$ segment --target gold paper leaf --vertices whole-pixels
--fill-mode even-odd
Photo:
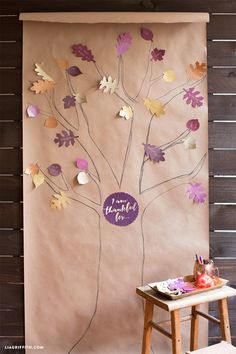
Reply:
[[[35,188],[37,188],[42,184],[43,184],[45,179],[43,174],[39,171],[38,173],[33,176],[33,182],[35,186]]]
[[[176,75],[174,71],[172,70],[165,70],[167,71],[163,72],[163,79],[167,82],[172,82],[176,80]]]
[[[54,82],[41,80],[37,80],[39,81],[34,82],[30,89],[30,90],[35,92],[37,94],[41,94],[49,91],[53,89],[54,87]]]
[[[153,114],[154,114],[158,117],[165,114],[163,103],[157,100],[147,98],[145,99],[144,100],[144,104],[147,109]]]
[[[70,204],[70,201],[68,197],[65,192],[60,191],[60,194],[54,194],[51,199],[51,206],[54,210],[55,209],[61,210],[62,207],[65,208]]]

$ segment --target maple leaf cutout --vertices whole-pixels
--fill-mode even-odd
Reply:
[[[117,87],[117,79],[115,79],[113,80],[111,76],[105,77],[107,76],[103,76],[102,81],[101,79],[99,88],[101,91],[102,89],[104,93],[108,93],[113,94],[115,91]]]
[[[57,193],[53,195],[50,202],[51,206],[51,208],[60,210],[63,208],[61,207],[66,208],[70,202],[70,201],[68,197],[65,192],[60,191],[60,194],[57,194]]]
[[[38,63],[35,63],[35,67],[34,71],[38,74],[37,75],[42,77],[42,79],[47,81],[54,82],[54,81],[42,68]]]
[[[207,68],[206,63],[201,63],[201,64],[197,61],[195,64],[195,68],[194,65],[190,64],[187,69],[188,78],[191,79],[198,79],[202,77],[203,77],[207,70]]]
[[[156,146],[155,145],[147,144],[143,144],[144,146],[145,154],[151,161],[156,162],[165,161],[164,155],[165,155],[164,151]]]
[[[122,108],[119,113],[119,116],[125,118],[127,120],[133,117],[133,111],[131,107],[129,106],[122,106]]]
[[[205,189],[202,185],[201,183],[196,183],[192,182],[194,183],[189,183],[189,188],[188,186],[187,192],[189,195],[189,199],[192,199],[194,203],[204,203],[207,196],[206,190]]]
[[[158,117],[165,114],[164,107],[164,105],[158,100],[156,100],[147,98],[145,99],[144,100],[144,104],[147,109],[154,115],[154,114]]]
[[[35,92],[37,94],[42,94],[49,91],[53,90],[54,86],[54,82],[45,80],[39,80],[35,82],[33,82],[33,83],[30,89],[30,90]]]

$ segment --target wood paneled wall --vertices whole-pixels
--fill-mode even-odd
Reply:
[[[0,353],[10,353],[4,350],[4,345],[11,345],[24,343],[23,250],[22,179],[22,169],[21,84],[22,25],[18,20],[19,12],[70,11],[183,11],[211,12],[211,21],[208,27],[209,132],[210,186],[210,223],[209,227],[211,256],[220,268],[221,276],[229,279],[232,286],[236,287],[236,40],[236,0],[143,0],[56,0],[52,1],[44,0],[0,0],[0,19],[0,288]],[[231,327],[234,345],[236,345],[236,299],[230,299],[229,303]],[[219,330],[210,326],[209,343],[220,341]],[[216,305],[211,305],[210,310],[213,315],[216,311]],[[22,354],[22,350],[15,349],[11,353]]]

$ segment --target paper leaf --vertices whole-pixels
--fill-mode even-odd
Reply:
[[[50,175],[55,177],[56,176],[60,175],[62,173],[62,169],[60,165],[56,163],[53,164],[52,164],[48,167],[48,171]]]
[[[204,203],[207,196],[206,190],[205,189],[202,185],[201,183],[189,183],[189,188],[188,186],[187,192],[189,195],[189,199],[193,199],[193,202],[196,203]]]
[[[164,81],[168,82],[172,82],[176,80],[176,75],[174,71],[172,70],[165,70],[167,71],[163,72],[163,77]]]
[[[190,136],[188,137],[184,139],[183,138],[183,142],[185,149],[195,149],[196,147],[196,139],[193,137]]]
[[[82,104],[87,102],[85,94],[81,93],[78,93],[74,95],[75,99],[78,104]]]
[[[58,123],[56,118],[54,117],[49,117],[45,120],[44,125],[45,127],[49,128],[53,128],[57,127]]]
[[[26,169],[24,172],[25,174],[30,175],[33,177],[34,175],[39,173],[39,166],[36,164],[30,164]]]
[[[54,82],[41,80],[37,80],[39,81],[33,82],[33,83],[30,89],[30,90],[35,92],[36,94],[40,94],[51,91],[54,87]]]
[[[34,71],[36,72],[38,76],[41,76],[43,80],[47,81],[54,82],[54,81],[42,68],[38,63],[35,63],[35,67]]]
[[[146,40],[151,41],[153,41],[153,32],[150,30],[146,28],[141,28],[140,31],[141,37]]]
[[[64,59],[57,59],[56,61],[58,66],[61,70],[65,70],[69,68],[69,64],[68,60]]]
[[[80,185],[84,185],[88,183],[89,183],[89,178],[87,173],[85,172],[79,172],[79,174],[77,176],[77,180]]]
[[[131,33],[125,32],[121,34],[120,34],[117,39],[116,50],[117,48],[117,54],[118,56],[122,55],[126,52],[127,52],[130,47],[132,42],[132,38],[130,34]]]
[[[55,144],[58,144],[58,147],[60,147],[64,145],[65,147],[69,147],[70,145],[74,145],[75,141],[75,137],[73,132],[70,130],[66,131],[64,129],[61,133],[57,133],[55,138],[54,141]]]
[[[129,106],[122,106],[122,108],[119,113],[119,116],[125,118],[127,120],[133,117],[133,111],[131,107]]]
[[[198,120],[199,119],[193,119],[189,120],[186,124],[186,126],[189,130],[194,131],[198,130],[200,126],[200,124]]]
[[[42,184],[43,184],[45,179],[43,174],[39,171],[38,173],[33,176],[33,181],[35,188],[37,188]]]
[[[159,49],[155,48],[151,51],[151,55],[152,59],[150,59],[155,61],[159,60],[157,61],[162,61],[165,54],[165,50],[163,49]]]
[[[75,107],[75,104],[76,100],[74,96],[65,96],[67,97],[63,98],[64,106],[65,109],[67,109],[71,107]]]
[[[203,102],[202,102],[204,98],[203,96],[199,96],[200,92],[199,91],[195,91],[194,92],[195,88],[190,88],[188,89],[182,89],[186,92],[184,96],[183,95],[183,99],[185,99],[187,104],[192,104],[190,105],[194,108],[199,107],[203,105]]]
[[[68,68],[67,71],[69,74],[70,75],[74,77],[75,77],[82,74],[82,73],[78,66],[72,66]]]
[[[201,64],[197,61],[195,64],[195,66],[191,64],[188,66],[187,70],[188,78],[193,80],[198,79],[202,77],[203,77],[207,70],[207,67],[206,63],[201,63]]]
[[[144,146],[145,154],[151,161],[156,162],[165,161],[164,155],[166,154],[161,149],[154,145],[147,144],[143,144]]]
[[[87,171],[88,169],[88,161],[84,159],[80,158],[77,158],[76,161],[76,165],[79,169],[83,171]]]
[[[99,90],[103,90],[104,93],[108,93],[113,94],[115,91],[117,87],[117,79],[115,79],[113,80],[111,76],[106,77],[105,75],[100,82]]]
[[[83,45],[79,43],[80,44],[76,44],[72,45],[72,49],[73,55],[74,53],[76,57],[80,57],[83,61],[92,62],[90,61],[95,62],[94,57],[91,51],[91,50],[88,49],[86,45]]]
[[[70,202],[69,198],[68,197],[65,192],[61,191],[60,190],[60,194],[54,194],[51,199],[51,203],[50,203],[52,208],[55,209],[61,210],[62,208],[66,208]]]
[[[38,106],[34,105],[29,105],[26,110],[28,117],[33,118],[37,117],[40,113],[40,108]]]
[[[158,117],[165,114],[164,107],[162,103],[160,101],[152,99],[147,98],[145,99],[144,100],[144,104],[147,109],[153,114],[154,114]]]

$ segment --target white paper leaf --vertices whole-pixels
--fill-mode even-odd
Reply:
[[[185,149],[195,149],[196,147],[196,139],[190,136],[188,137],[184,139],[183,138],[183,142]]]
[[[119,116],[125,118],[127,120],[133,117],[133,111],[131,107],[129,106],[122,106],[122,108],[119,113]]]
[[[46,81],[54,82],[54,81],[41,67],[38,63],[35,63],[35,69],[34,69],[38,76],[41,76],[43,80],[48,80]]]
[[[43,174],[39,171],[39,173],[34,175],[33,177],[33,181],[35,188],[37,188],[42,184],[43,184],[45,179]]]
[[[117,79],[115,79],[113,80],[111,76],[106,77],[105,75],[100,82],[99,90],[103,90],[104,93],[108,93],[113,94],[115,91],[117,87]]]
[[[83,185],[89,183],[89,177],[87,173],[82,171],[83,172],[80,172],[77,176],[77,180],[80,185]]]

